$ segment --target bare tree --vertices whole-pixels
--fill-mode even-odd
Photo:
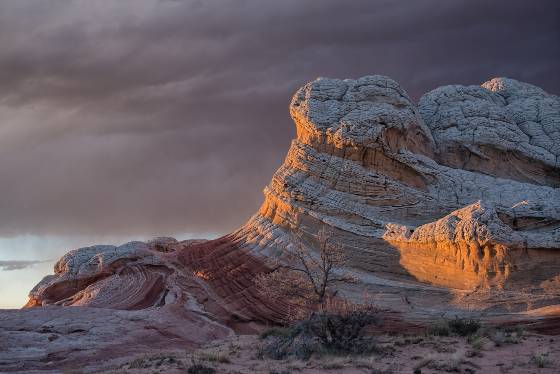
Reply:
[[[274,268],[271,272],[259,275],[255,281],[260,292],[271,298],[282,298],[294,304],[310,306],[318,304],[322,306],[329,295],[333,295],[333,286],[340,282],[351,282],[355,279],[342,269],[346,263],[346,257],[342,247],[333,241],[325,229],[321,229],[315,238],[319,244],[318,251],[314,251],[304,244],[301,238],[285,250],[284,256],[276,262]]]

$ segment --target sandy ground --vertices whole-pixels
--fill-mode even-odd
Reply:
[[[212,343],[193,352],[169,351],[156,352],[152,355],[139,357],[110,371],[114,373],[186,373],[193,364],[198,364],[215,369],[215,373],[265,373],[269,374],[310,373],[415,373],[442,373],[446,372],[469,373],[560,373],[560,337],[525,333],[515,342],[506,342],[498,345],[485,337],[474,342],[462,337],[411,336],[378,336],[378,345],[381,349],[379,353],[366,356],[333,356],[313,357],[308,361],[258,359],[257,354],[258,347],[264,343],[255,335],[236,336]]]

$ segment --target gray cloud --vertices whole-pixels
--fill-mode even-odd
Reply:
[[[0,270],[7,271],[20,270],[28,268],[34,266],[35,264],[47,262],[45,261],[4,261],[0,260]]]
[[[374,73],[388,75],[400,82],[414,98],[442,84],[477,84],[495,76],[507,76],[537,84],[553,94],[560,91],[559,59],[560,55],[560,7],[557,1],[540,1],[538,7],[530,1],[359,1],[262,1],[258,0],[182,1],[7,1],[0,4],[0,234],[166,235],[181,232],[226,232],[242,224],[257,208],[262,200],[261,190],[282,161],[294,132],[287,107],[295,88],[318,76],[353,77]]]

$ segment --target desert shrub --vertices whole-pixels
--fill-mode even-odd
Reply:
[[[188,374],[214,374],[216,370],[214,368],[202,365],[202,364],[195,363],[190,367],[187,369]]]
[[[263,331],[259,336],[260,339],[265,339],[269,337],[287,337],[291,334],[290,329],[281,327],[274,327]]]
[[[368,311],[354,311],[345,315],[324,313],[314,315],[308,320],[303,322],[302,328],[307,329],[310,334],[318,338],[321,345],[331,352],[350,353],[364,353],[371,350],[372,343],[370,338],[365,336],[364,332],[366,326],[379,322],[377,315]]]
[[[524,333],[523,329],[518,327],[514,328],[490,327],[485,327],[480,329],[474,334],[468,337],[467,341],[473,348],[477,348],[475,346],[478,341],[484,341],[487,339],[493,342],[496,347],[508,344],[517,344],[521,342],[523,338]]]
[[[444,320],[439,321],[434,324],[427,330],[430,335],[441,336],[449,336],[453,334],[461,336],[469,336],[474,334],[481,328],[481,324],[478,320],[470,319],[454,318],[456,319]]]
[[[154,367],[159,367],[163,365],[170,365],[179,363],[175,355],[171,354],[162,353],[157,355],[147,356],[136,359],[129,364],[129,369],[138,369]]]
[[[466,319],[456,318],[448,321],[449,327],[451,332],[460,336],[469,336],[477,332],[481,328],[481,324],[479,321],[471,319]]]
[[[224,363],[229,363],[231,362],[228,356],[221,354],[217,352],[199,352],[195,357],[199,360],[211,362]]]
[[[483,335],[477,334],[473,334],[467,338],[467,343],[470,344],[474,351],[479,351],[483,349],[487,340],[485,336]]]
[[[517,344],[521,342],[524,333],[522,329],[520,330],[513,330],[507,329],[503,330],[498,328],[491,330],[488,334],[488,338],[494,342],[496,346],[499,346],[507,344]]]
[[[260,358],[268,358],[276,360],[280,360],[292,356],[298,359],[307,359],[314,353],[320,352],[321,348],[316,338],[304,333],[303,333],[296,325],[288,336],[271,336],[267,341],[259,350],[256,355]]]
[[[460,372],[460,367],[465,361],[461,353],[457,352],[450,357],[447,357],[443,359],[436,359],[430,355],[429,355],[423,359],[418,364],[413,367],[413,374],[421,374],[424,367],[437,371],[456,372]]]
[[[327,362],[322,364],[321,367],[322,369],[329,370],[334,370],[343,369],[344,367],[344,363],[341,361],[330,361],[332,362]]]
[[[367,307],[340,313],[325,312],[313,314],[307,319],[298,322],[280,333],[268,334],[266,343],[257,354],[262,358],[283,359],[289,356],[293,356],[299,359],[307,359],[313,354],[358,354],[369,353],[376,349],[373,338],[365,334],[365,327],[380,322],[377,311],[371,307]]]
[[[415,373],[421,373],[421,369],[426,366],[427,366],[433,362],[434,360],[434,358],[430,355],[429,355],[425,357],[413,367],[414,374]]]
[[[284,248],[280,257],[268,263],[272,270],[257,275],[254,280],[258,293],[271,300],[282,300],[289,303],[294,308],[285,319],[290,320],[294,313],[299,320],[300,313],[312,310],[319,305],[323,310],[325,302],[335,294],[337,285],[343,283],[353,283],[357,280],[344,269],[347,261],[344,248],[333,239],[333,235],[323,228],[310,241],[298,236],[289,245]]]
[[[548,357],[548,353],[537,353],[533,354],[530,361],[540,368],[544,368],[548,366],[552,363],[550,359]]]
[[[512,328],[506,328],[506,331],[509,332],[513,333],[520,338],[522,338],[525,334],[526,332],[522,326],[516,326]]]
[[[488,335],[489,339],[493,342],[494,342],[495,346],[499,347],[506,343],[507,337],[506,339],[506,334],[503,330],[497,329],[499,330],[492,330]]]
[[[429,327],[428,332],[430,335],[439,336],[449,336],[451,333],[450,328],[447,321],[443,320],[439,321],[438,321]]]

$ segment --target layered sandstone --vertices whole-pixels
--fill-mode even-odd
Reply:
[[[254,252],[266,255],[279,251],[299,233],[312,238],[321,227],[326,227],[346,249],[353,269],[367,287],[380,296],[380,302],[395,305],[391,294],[402,293],[417,308],[431,308],[435,305],[484,310],[521,312],[558,305],[560,265],[560,167],[558,155],[560,144],[560,98],[531,85],[504,78],[496,78],[479,86],[445,86],[423,95],[418,108],[398,84],[387,77],[371,76],[353,80],[319,79],[304,86],[294,96],[290,109],[298,132],[286,159],[265,190],[265,201],[260,210],[236,235]],[[427,284],[433,287],[429,299],[424,296]]]
[[[424,95],[417,106],[396,82],[384,76],[368,76],[356,80],[318,79],[297,90],[289,109],[298,131],[284,162],[264,191],[265,200],[258,212],[238,231],[213,241],[178,242],[170,238],[112,246],[94,246],[71,251],[57,262],[54,275],[47,276],[31,292],[27,311],[0,314],[0,342],[7,349],[0,354],[0,370],[32,369],[48,362],[67,362],[91,359],[93,351],[110,358],[132,353],[140,340],[157,347],[172,344],[188,347],[240,331],[255,331],[258,324],[281,320],[291,308],[277,301],[273,305],[254,290],[254,275],[267,270],[267,261],[278,256],[301,237],[312,252],[316,233],[324,227],[344,249],[349,260],[348,268],[360,282],[342,287],[339,294],[358,301],[366,290],[378,306],[386,309],[393,328],[406,323],[418,326],[444,314],[473,315],[492,321],[558,327],[560,288],[560,98],[531,85],[500,77],[478,86],[444,86]],[[73,349],[85,339],[91,342],[82,350]],[[16,348],[20,345],[37,346],[30,351]],[[42,344],[43,340],[52,338],[57,344]],[[103,334],[110,338],[90,343]]]
[[[296,91],[289,109],[298,131],[285,160],[264,191],[265,201],[256,215],[242,228],[221,240],[204,243],[205,253],[200,252],[200,242],[184,246],[169,238],[149,243],[134,242],[120,247],[96,246],[70,252],[57,263],[54,276],[47,277],[31,292],[29,305],[73,305],[135,309],[165,304],[164,295],[179,272],[194,271],[226,305],[241,303],[250,296],[251,275],[265,268],[269,257],[278,255],[297,238],[303,237],[311,244],[318,230],[325,227],[347,252],[350,270],[362,281],[361,287],[379,295],[379,303],[398,308],[392,295],[399,294],[418,309],[434,306],[487,310],[523,312],[559,304],[560,261],[560,99],[532,85],[505,78],[495,78],[479,86],[445,86],[425,94],[416,105],[396,82],[384,76],[367,76],[356,80],[319,78]],[[253,299],[244,305],[235,305],[238,311],[258,304]],[[251,315],[263,315],[264,311],[253,310]]]
[[[147,242],[132,242],[119,246],[102,245],[75,249],[63,256],[55,265],[55,274],[47,276],[30,292],[30,298],[24,310],[0,311],[0,372],[16,371],[27,372],[38,370],[54,371],[66,368],[98,370],[119,364],[122,360],[143,352],[175,349],[191,349],[205,343],[237,333],[255,333],[263,324],[280,320],[285,305],[270,305],[255,290],[252,280],[256,274],[266,270],[265,263],[235,246],[227,237],[213,241],[200,240],[178,241],[172,238],[160,238]]]

